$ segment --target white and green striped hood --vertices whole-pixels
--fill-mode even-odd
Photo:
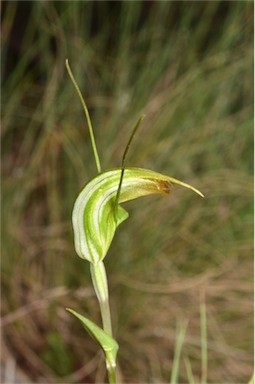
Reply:
[[[72,218],[74,233],[75,250],[80,257],[96,264],[104,258],[108,250],[118,225],[128,217],[128,212],[119,205],[115,210],[116,196],[120,181],[122,168],[118,168],[103,172],[88,182],[80,193],[74,205]],[[125,170],[119,197],[119,203],[137,198],[141,196],[158,193],[163,193],[168,194],[170,191],[170,183],[176,183],[191,189],[201,195],[199,191],[187,184],[156,172],[150,170],[139,168],[126,168]]]

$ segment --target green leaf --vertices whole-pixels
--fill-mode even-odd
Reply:
[[[128,217],[128,213],[125,209],[118,205],[116,211],[116,200],[122,169],[118,168],[107,171],[101,173],[87,183],[79,195],[75,203],[73,211],[72,218],[74,233],[75,248],[78,255],[94,264],[96,264],[104,258],[109,248],[118,225]],[[190,189],[202,196],[201,192],[189,185],[180,181],[153,171],[147,169],[137,168],[125,168],[121,188],[118,197],[118,203],[124,202],[130,200],[143,196],[157,193],[168,194],[171,188],[170,183],[175,183]]]
[[[73,315],[79,319],[84,327],[94,340],[97,341],[102,348],[106,356],[106,359],[108,363],[108,365],[114,367],[116,364],[116,357],[118,349],[118,344],[115,339],[114,339],[107,333],[102,329],[99,327],[94,323],[85,317],[81,315],[75,311],[69,308],[66,308],[66,310],[73,314]]]

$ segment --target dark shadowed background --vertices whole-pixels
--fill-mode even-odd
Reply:
[[[146,117],[129,153],[127,165],[149,168],[193,184],[205,194],[204,200],[189,191],[175,186],[169,196],[154,196],[124,204],[131,217],[120,226],[106,259],[109,281],[114,333],[120,345],[118,360],[122,383],[162,383],[170,380],[177,335],[176,328],[181,321],[187,326],[180,362],[179,383],[191,382],[188,367],[192,368],[195,382],[200,382],[201,370],[200,305],[205,302],[207,315],[208,383],[247,383],[251,376],[253,367],[253,2],[239,1],[2,1],[2,304],[2,382],[11,383],[99,383],[105,380],[104,361],[98,347],[64,308],[71,307],[100,324],[99,308],[91,286],[88,263],[80,259],[74,252],[71,218],[73,204],[82,186],[97,173],[82,107],[65,69],[65,58],[69,62],[89,108],[103,169],[120,166],[122,153],[134,124],[143,112]]]

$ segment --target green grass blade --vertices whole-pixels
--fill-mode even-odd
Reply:
[[[184,359],[185,366],[187,374],[188,382],[190,384],[195,384],[194,376],[193,375],[192,368],[189,358],[185,356]]]
[[[177,332],[177,337],[175,349],[174,356],[173,364],[171,373],[170,384],[178,384],[179,369],[181,352],[185,336],[187,325],[182,322],[178,325]]]
[[[205,384],[207,381],[207,373],[208,369],[207,364],[207,331],[206,312],[206,306],[203,302],[200,306],[200,314],[201,334],[201,384]]]

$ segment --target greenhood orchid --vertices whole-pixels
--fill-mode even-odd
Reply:
[[[124,152],[122,160],[122,167],[109,170],[102,172],[93,131],[87,107],[72,73],[67,60],[66,67],[82,103],[89,129],[91,141],[98,172],[97,176],[87,182],[75,201],[72,216],[75,249],[79,257],[90,262],[90,270],[93,284],[99,304],[103,325],[103,329],[75,311],[69,308],[66,309],[79,319],[88,332],[100,345],[104,351],[109,383],[116,383],[116,357],[119,346],[112,336],[112,331],[109,301],[107,277],[103,261],[108,251],[117,228],[122,222],[128,218],[128,213],[120,204],[136,198],[152,194],[170,194],[171,184],[177,184],[190,189],[203,197],[202,193],[190,185],[168,176],[147,169],[126,167],[125,164],[126,156],[133,138],[144,116],[141,116],[133,130]]]

